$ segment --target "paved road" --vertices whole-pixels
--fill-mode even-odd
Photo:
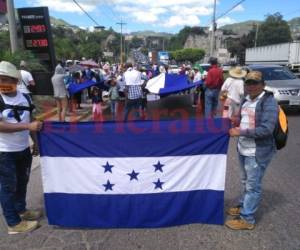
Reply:
[[[261,206],[257,214],[258,224],[254,231],[232,231],[222,226],[197,224],[161,229],[143,229],[129,230],[125,229],[103,230],[64,229],[47,225],[46,218],[42,219],[40,228],[31,233],[13,236],[8,236],[6,232],[6,226],[1,215],[0,224],[0,249],[73,249],[126,249],[130,250],[137,249],[170,249],[174,250],[197,249],[300,249],[300,198],[299,194],[300,184],[300,113],[289,115],[289,121],[290,133],[288,145],[284,150],[278,152],[268,169],[264,181],[264,191]],[[235,203],[239,194],[239,185],[238,165],[235,148],[235,141],[231,139],[228,157],[228,166],[226,180],[225,205],[226,208]],[[43,208],[43,200],[40,167],[36,158],[28,193],[28,207]],[[190,101],[181,97],[174,97],[162,104],[174,108],[187,107]],[[152,108],[162,105],[152,104]],[[190,107],[188,113],[194,113]]]

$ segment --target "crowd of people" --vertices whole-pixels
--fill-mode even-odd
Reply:
[[[68,64],[64,68],[60,61],[55,69],[55,73],[51,79],[54,91],[54,96],[57,104],[58,116],[58,121],[65,121],[68,107],[70,112],[81,110],[81,102],[92,102],[92,114],[93,120],[104,121],[102,111],[106,105],[103,105],[104,99],[108,101],[110,108],[111,120],[117,120],[118,104],[121,103],[125,105],[122,119],[126,121],[130,112],[134,110],[135,118],[145,119],[146,116],[147,96],[148,91],[145,87],[148,80],[160,74],[169,72],[167,65],[163,65],[159,66],[154,64],[150,69],[143,66],[137,66],[130,62],[124,65],[110,65],[106,63],[97,67],[90,65],[86,65],[81,67]],[[198,64],[193,68],[186,66],[181,67],[179,74],[186,74],[190,82],[197,81],[204,79],[205,74]],[[81,84],[92,79],[96,84],[89,88],[81,90],[75,93],[69,93],[68,88],[69,84]],[[197,101],[198,96],[195,95],[195,106]],[[197,92],[200,93],[198,87]]]
[[[201,93],[204,98],[205,108],[205,116],[209,118],[214,117],[217,113],[217,108],[222,102],[223,110],[223,116],[231,119],[232,127],[229,131],[230,136],[238,138],[238,153],[241,171],[242,195],[237,205],[228,210],[229,215],[238,216],[229,220],[224,224],[229,228],[237,230],[244,229],[253,229],[256,223],[254,215],[258,208],[261,197],[263,176],[276,150],[273,133],[278,117],[278,104],[271,93],[264,91],[265,83],[261,72],[255,71],[247,73],[239,67],[232,68],[229,72],[229,76],[224,83],[223,74],[215,57],[210,60],[211,66],[206,75],[198,65],[193,68],[184,67],[178,74],[188,74],[191,82],[204,79],[204,87],[194,89],[194,102],[196,106]],[[31,114],[33,106],[30,96],[30,89],[35,83],[31,75],[26,69],[26,63],[22,61],[20,71],[11,63],[3,61],[0,64],[0,99],[2,103],[0,113],[0,201],[4,217],[7,223],[9,234],[15,234],[34,230],[38,225],[38,219],[42,216],[39,211],[30,210],[26,209],[26,192],[29,179],[32,157],[29,145],[29,132],[39,131],[42,127],[42,122],[32,120]],[[106,91],[110,101],[110,107],[112,119],[116,118],[118,102],[122,97],[126,99],[125,105],[124,120],[127,121],[130,112],[134,110],[135,118],[140,119],[145,108],[145,82],[160,72],[168,72],[168,68],[154,67],[153,70],[138,69],[130,62],[123,67],[104,64],[98,72],[87,67],[81,72],[76,71],[66,76],[66,69],[59,63],[52,78],[53,87],[60,121],[64,121],[69,103],[71,109],[81,109],[82,95],[91,99],[93,112],[93,120],[103,121],[102,110],[103,92]],[[93,79],[98,83],[85,92],[68,96],[67,86],[69,82],[80,84],[84,81]]]

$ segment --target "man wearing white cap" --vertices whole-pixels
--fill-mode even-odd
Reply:
[[[38,225],[37,219],[41,216],[41,212],[26,209],[26,195],[27,185],[29,180],[32,157],[29,146],[29,131],[38,131],[42,128],[42,123],[37,121],[30,122],[30,114],[32,110],[32,105],[30,97],[17,90],[17,86],[18,82],[21,77],[20,73],[13,64],[3,61],[0,64],[0,98],[2,99],[0,111],[0,195],[0,201],[4,216],[8,226],[8,234],[15,234],[34,230]]]

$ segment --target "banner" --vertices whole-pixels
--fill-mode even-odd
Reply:
[[[228,134],[229,124],[228,120],[221,119],[209,120],[155,121],[110,122],[98,123],[91,122],[79,123],[63,123],[53,122],[45,123],[43,129],[39,134],[39,140],[45,203],[49,224],[70,227],[119,228],[142,228],[163,227],[194,223],[223,224],[224,193],[227,153],[229,138]]]

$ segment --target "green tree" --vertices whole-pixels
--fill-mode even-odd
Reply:
[[[134,36],[130,42],[129,44],[129,48],[137,49],[138,48],[142,47],[144,44],[144,40],[141,38],[136,37],[138,36]]]
[[[7,31],[2,31],[4,32],[0,32],[0,61],[4,59],[3,58],[4,54],[8,51],[10,51],[10,47],[9,32]]]
[[[244,35],[240,38],[228,38],[226,41],[228,51],[230,52],[232,57],[237,55],[238,61],[240,64],[244,64],[245,60],[245,52],[246,48],[249,48],[254,47],[255,40],[256,24],[253,24],[253,27],[251,31],[246,35]]]
[[[21,60],[25,60],[26,61],[28,65],[28,69],[31,71],[47,71],[46,68],[47,67],[44,67],[32,52],[27,50],[17,50],[16,52],[12,53],[11,54],[10,50],[6,50],[1,57],[1,60],[7,61],[13,63],[18,68]]]
[[[173,51],[171,53],[171,59],[173,59],[177,61],[178,62],[187,61],[191,61],[189,62],[194,63],[197,61],[201,60],[205,56],[205,52],[203,49],[187,48],[189,49],[184,49]]]
[[[281,14],[277,12],[278,13],[276,13],[272,15],[268,15],[264,22],[260,25],[258,33],[257,45],[260,46],[275,44],[288,42],[292,41],[290,29],[288,24],[283,18]]]

